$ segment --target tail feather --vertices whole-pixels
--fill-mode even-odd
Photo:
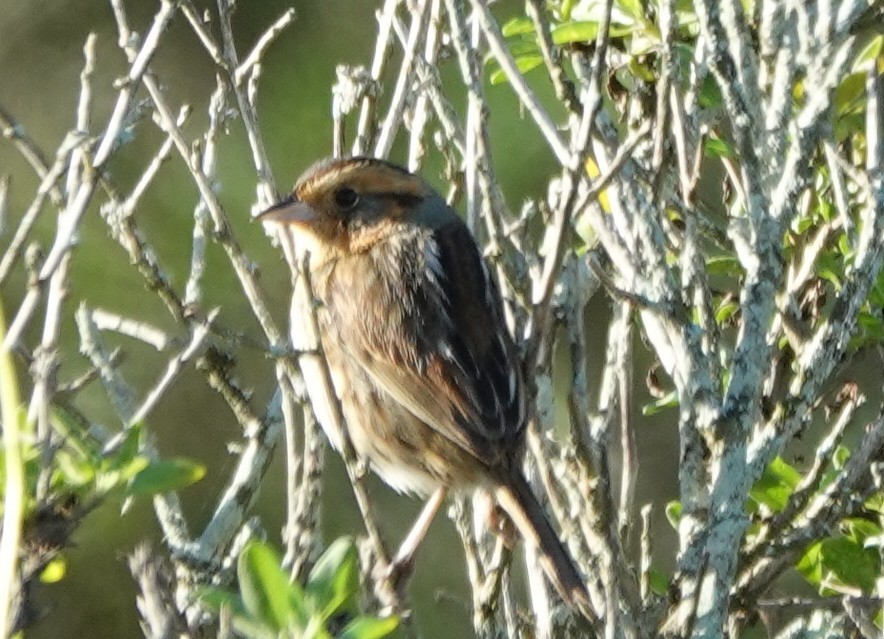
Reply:
[[[522,473],[514,473],[506,482],[496,486],[494,490],[495,497],[500,505],[507,513],[524,539],[538,549],[541,566],[549,579],[565,603],[578,610],[591,621],[595,620],[586,586],[572,558],[548,520],[541,506]]]

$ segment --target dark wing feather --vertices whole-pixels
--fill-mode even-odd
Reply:
[[[421,242],[414,238],[408,244],[411,250],[400,248],[399,272],[394,276],[405,281],[408,292],[400,307],[404,310],[400,317],[387,317],[384,324],[385,334],[363,344],[353,356],[377,384],[420,419],[475,457],[490,465],[509,463],[520,449],[524,424],[524,400],[518,360],[504,321],[500,295],[466,226],[452,214],[450,222],[438,228],[419,230]],[[390,295],[404,287],[391,287]]]

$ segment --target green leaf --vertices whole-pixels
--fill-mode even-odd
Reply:
[[[599,23],[596,21],[573,21],[558,25],[551,30],[551,36],[554,43],[558,45],[564,45],[578,43],[588,43],[597,39]],[[609,37],[613,38],[622,37],[628,35],[633,31],[633,27],[629,26],[611,24],[609,30]]]
[[[704,147],[704,154],[708,157],[721,157],[732,158],[736,157],[736,152],[724,141],[718,138],[709,138],[705,140]]]
[[[631,51],[632,54],[627,65],[628,70],[635,76],[645,82],[650,84],[655,82],[655,76],[653,70],[646,65],[642,64],[638,61],[637,52],[635,51]]]
[[[150,459],[144,455],[139,455],[129,460],[126,465],[122,467],[117,471],[120,477],[121,481],[128,481],[133,479],[140,473],[146,469],[151,465]]]
[[[819,587],[823,575],[822,556],[822,542],[817,542],[810,545],[796,565],[796,569],[812,586]]]
[[[880,572],[880,559],[876,549],[867,549],[856,543],[846,538],[825,539],[822,544],[823,564],[840,582],[859,587],[866,593],[873,592],[876,580]]]
[[[864,101],[865,95],[866,72],[860,72],[847,75],[836,88],[834,96],[834,103],[837,114],[842,114],[855,107],[861,106]]]
[[[543,64],[543,57],[539,54],[529,54],[517,57],[515,60],[518,70],[523,74]],[[498,67],[492,70],[490,74],[490,84],[495,85],[506,82],[507,78],[505,72],[495,64],[491,67]]]
[[[796,566],[797,571],[824,595],[834,592],[841,592],[845,590],[838,587],[844,584],[860,588],[867,593],[873,592],[875,581],[880,573],[880,558],[876,549],[865,548],[853,541],[844,537],[837,537],[823,540],[812,545],[805,553]]]
[[[722,95],[719,86],[712,75],[708,74],[703,79],[699,95],[698,101],[701,107],[705,109],[717,110],[722,107],[723,103]]]
[[[398,618],[394,617],[377,618],[371,617],[361,617],[354,620],[345,627],[340,636],[340,639],[381,639],[387,636],[395,630],[399,624]]]
[[[134,476],[128,486],[126,492],[127,496],[139,496],[152,495],[180,489],[192,484],[203,478],[206,472],[205,466],[185,458],[171,458],[173,459],[155,461],[151,462]]]
[[[641,0],[617,0],[617,5],[627,14],[639,21],[645,20],[645,16]]]
[[[664,410],[677,407],[678,405],[677,395],[674,390],[663,397],[653,402],[644,405],[641,412],[645,415],[653,415],[663,411]]]
[[[211,587],[205,587],[198,590],[197,595],[198,599],[209,609],[217,613],[224,609],[229,610],[233,616],[243,617],[248,615],[241,597],[219,588]]]
[[[129,466],[138,454],[140,448],[141,436],[142,430],[140,424],[134,424],[119,435],[122,439],[109,456],[107,469],[111,471],[120,470]]]
[[[721,325],[733,316],[739,310],[740,306],[737,300],[733,299],[728,300],[722,300],[723,303],[719,305],[715,312],[715,320],[718,325]]]
[[[736,277],[740,275],[742,269],[736,257],[732,255],[720,255],[709,257],[706,261],[707,272],[711,275],[724,275]]]
[[[72,487],[80,487],[90,484],[95,478],[95,469],[89,461],[78,456],[74,456],[70,451],[62,449],[57,452],[55,456],[55,460],[58,470],[63,477],[66,484]]]
[[[71,449],[81,457],[88,460],[93,467],[97,467],[102,458],[100,447],[87,435],[88,425],[82,423],[76,414],[62,406],[51,406],[50,424],[64,443],[65,448]]]
[[[835,450],[832,456],[832,460],[834,468],[839,471],[844,468],[851,455],[850,449],[843,445],[839,445]]]
[[[533,34],[535,30],[533,21],[527,17],[515,17],[505,22],[501,27],[502,34],[507,38],[520,35],[529,34]]]
[[[508,45],[509,50],[514,59],[524,55],[533,54],[539,55],[541,52],[536,40],[521,39],[520,40],[510,41]],[[492,54],[487,53],[483,63],[490,66],[494,69],[500,68],[496,58]]]
[[[854,251],[850,244],[850,240],[845,232],[838,237],[838,248],[841,253],[845,258],[850,259],[853,255]]]
[[[209,610],[219,613],[223,610],[228,611],[231,616],[234,627],[240,635],[248,639],[280,639],[280,632],[261,620],[252,617],[240,597],[232,593],[213,587],[206,587],[198,590],[197,596],[204,606]]]
[[[836,289],[840,290],[842,283],[842,278],[844,266],[843,260],[833,255],[831,251],[827,251],[820,254],[814,266],[818,276],[830,282]]]
[[[109,467],[118,466],[111,461],[104,460],[99,466],[95,479],[95,490],[100,494],[109,492],[123,485],[126,485],[125,496],[134,496],[130,489],[133,480],[141,472],[148,468],[150,461],[146,456],[140,455],[129,461],[126,466],[115,470],[110,470]]]
[[[863,131],[865,124],[865,114],[859,111],[855,111],[851,110],[837,118],[835,125],[835,141],[839,144],[855,134]]]
[[[665,512],[667,519],[672,527],[677,531],[679,526],[679,522],[682,515],[682,510],[683,508],[681,502],[676,500],[677,501],[671,501],[666,504]]]
[[[884,491],[880,491],[875,493],[870,497],[866,501],[863,505],[865,509],[879,514],[880,515],[884,515]]]
[[[670,579],[663,571],[657,570],[652,568],[649,572],[650,584],[651,591],[659,596],[663,596],[668,592],[670,584]]]
[[[875,522],[865,519],[857,517],[844,519],[841,523],[841,527],[846,537],[855,543],[861,546],[865,546],[867,539],[879,536],[882,532],[882,527]]]
[[[244,548],[238,560],[237,573],[243,602],[247,613],[277,631],[284,631],[297,612],[291,604],[290,593],[292,586],[285,572],[280,567],[281,561],[275,552],[264,543],[253,541]]]
[[[304,591],[313,599],[324,620],[342,609],[353,613],[356,609],[356,595],[358,588],[358,558],[356,549],[352,539],[343,536],[334,541],[319,559],[311,571]]]
[[[800,473],[778,456],[767,467],[750,492],[750,497],[756,502],[767,506],[776,512],[781,511],[786,505],[790,496],[801,479]]]
[[[884,270],[879,275],[873,288],[869,295],[869,302],[876,308],[884,306]]]
[[[551,34],[554,43],[561,45],[582,42],[587,42],[595,40],[598,34],[598,23],[591,21],[579,21],[561,24],[552,29]]]
[[[880,343],[884,343],[884,324],[878,316],[869,312],[861,311],[857,317],[857,323],[862,332],[862,344]]]
[[[868,44],[863,47],[857,55],[852,67],[852,71],[856,72],[861,71],[865,72],[865,66],[869,61],[876,60],[884,48],[884,35],[877,35],[870,40]]]

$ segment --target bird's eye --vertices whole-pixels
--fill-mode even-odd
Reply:
[[[334,196],[335,203],[343,210],[351,209],[357,205],[359,201],[359,196],[353,188],[345,187],[341,187],[335,191]]]

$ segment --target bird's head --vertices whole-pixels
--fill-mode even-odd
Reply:
[[[257,216],[263,222],[285,225],[314,257],[329,257],[359,253],[386,239],[408,224],[433,225],[433,210],[447,209],[438,194],[419,177],[394,164],[374,158],[354,157],[355,158],[323,160],[306,171],[298,180],[290,196]]]

